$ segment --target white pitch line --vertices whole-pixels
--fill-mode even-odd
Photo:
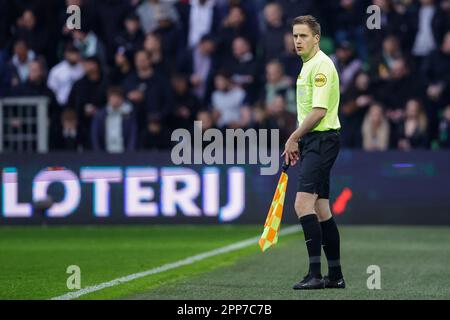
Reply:
[[[259,236],[245,240],[220,248],[189,257],[172,263],[167,264],[145,271],[129,275],[96,285],[87,287],[77,291],[67,293],[63,295],[52,298],[50,300],[69,300],[78,298],[81,296],[107,288],[122,284],[137,279],[160,273],[183,266],[189,265],[194,263],[211,257],[241,249],[257,243],[260,238]],[[280,235],[288,235],[299,231],[299,226],[291,226],[280,231]]]

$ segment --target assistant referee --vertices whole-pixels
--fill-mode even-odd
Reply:
[[[340,95],[338,74],[332,60],[324,53],[320,49],[321,26],[313,16],[308,15],[295,18],[292,25],[296,51],[303,61],[303,66],[297,81],[297,109],[299,126],[286,142],[284,154],[286,163],[293,165],[300,161],[299,185],[295,203],[295,209],[303,230],[309,258],[309,272],[301,281],[294,285],[293,289],[345,288],[345,282],[342,274],[340,262],[340,238],[338,229],[331,212],[329,202],[330,180],[330,172],[339,152],[340,144],[338,111]],[[328,276],[322,278],[321,269],[321,247],[322,245],[328,262]]]

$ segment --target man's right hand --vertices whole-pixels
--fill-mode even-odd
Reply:
[[[290,138],[289,138],[286,143],[285,145],[285,149],[282,155],[283,156],[285,157],[285,163],[290,163],[290,166],[294,166],[296,163],[300,158],[300,152],[298,142]]]
[[[129,92],[127,96],[128,100],[129,100],[134,103],[141,103],[144,99],[144,95],[142,91],[138,90],[134,90],[134,91]]]

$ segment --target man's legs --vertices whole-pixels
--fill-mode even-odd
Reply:
[[[295,210],[300,221],[304,233],[305,241],[309,257],[309,272],[307,277],[293,288],[296,289],[316,289],[323,288],[324,285],[322,281],[321,268],[321,252],[322,236],[320,224],[317,216],[315,212],[315,205],[318,195],[304,192],[298,192],[296,197],[295,206]]]
[[[317,199],[315,206],[315,210],[319,219],[322,233],[322,243],[328,264],[328,276],[329,280],[337,285],[341,279],[343,279],[340,262],[340,235],[335,221],[332,215],[328,199]],[[342,282],[338,287],[345,287],[345,283]]]

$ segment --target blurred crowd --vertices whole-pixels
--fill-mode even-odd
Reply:
[[[317,17],[322,25],[321,49],[331,56],[340,75],[341,85],[340,119],[342,124],[342,147],[372,151],[450,148],[450,0],[337,0],[331,1],[295,0],[67,0],[0,0],[0,97],[45,96],[49,98],[49,150],[101,150],[114,153],[136,150],[169,149],[171,132],[178,128],[192,129],[194,120],[201,120],[204,128],[231,128],[280,129],[281,146],[296,127],[296,80],[301,68],[301,59],[295,54],[290,25],[292,19],[300,15],[311,14]],[[81,7],[81,30],[70,30],[67,26],[67,8],[70,4]],[[369,16],[365,10],[374,3],[381,9],[380,29],[369,30],[365,24]]]

